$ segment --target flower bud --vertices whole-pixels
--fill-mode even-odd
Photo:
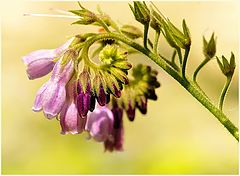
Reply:
[[[205,56],[205,57],[210,59],[214,57],[216,53],[216,38],[214,37],[214,33],[213,33],[209,41],[207,42],[204,36],[203,37],[203,52]]]
[[[112,64],[116,67],[123,70],[128,70],[132,68],[132,65],[126,61],[124,60],[120,60],[118,61],[114,61]]]
[[[135,102],[131,100],[128,101],[128,106],[126,107],[126,111],[128,118],[130,121],[134,121],[135,117]]]
[[[107,74],[105,75],[107,87],[110,92],[116,97],[119,98],[121,95],[121,87],[119,83],[118,82],[115,77],[110,74]]]
[[[136,98],[136,103],[137,101],[136,105],[138,109],[139,109],[142,114],[146,114],[147,112],[147,98],[143,96],[140,96]]]
[[[91,90],[91,85],[90,74],[88,70],[86,69],[85,68],[81,74],[80,74],[78,83],[77,92],[78,93],[77,100],[77,105],[78,111],[81,116],[86,116],[88,112],[91,108],[92,111],[94,108],[95,102],[92,97],[93,96],[94,96],[92,91]]]
[[[230,63],[229,61],[228,63],[228,61],[223,55],[222,58],[222,62],[220,61],[218,57],[217,56],[217,61],[220,68],[222,72],[225,76],[230,77],[234,74],[234,72],[236,65],[235,61],[235,57],[233,53],[231,53]]]
[[[131,5],[129,5],[134,15],[136,20],[144,25],[149,24],[150,20],[150,12],[146,4],[144,3],[146,2],[143,2],[135,1],[133,6]]]
[[[111,74],[115,76],[115,78],[117,78],[120,82],[124,84],[128,84],[129,80],[128,79],[127,74],[120,69],[112,67],[110,69]]]
[[[79,20],[71,24],[77,24],[88,25],[93,23],[97,21],[97,19],[96,15],[92,12],[86,9],[81,6],[82,9],[80,10],[70,10],[70,12],[80,17]]]
[[[126,58],[126,53],[124,53],[120,52],[117,46],[115,45],[106,45],[99,54],[99,57],[101,61],[105,64],[110,64],[115,61],[120,60],[122,60]]]
[[[107,90],[107,88],[105,80],[98,74],[96,74],[93,80],[93,85],[96,98],[100,106],[103,106],[108,103],[109,97],[110,95],[104,90]]]
[[[130,25],[123,25],[121,29],[121,32],[124,34],[128,37],[132,39],[136,39],[142,37],[143,35],[142,31],[138,28],[134,26]]]
[[[160,14],[154,11],[153,16],[154,18],[157,22],[162,28],[163,30],[163,34],[170,46],[174,47],[175,48],[180,48],[185,49],[190,47],[191,43],[190,31],[189,30],[186,24],[185,20],[183,20],[182,24],[183,32],[180,30],[174,25],[173,25],[169,19],[167,19]]]
[[[156,78],[157,74],[157,71],[152,69],[150,66],[147,66],[142,64],[138,64],[137,66],[133,68],[132,73],[133,78],[134,76],[134,80],[129,80],[129,85],[125,85],[120,98],[115,99],[117,98],[112,97],[112,105],[113,107],[117,106],[120,107],[125,110],[129,120],[132,121],[135,119],[135,113],[137,107],[142,114],[146,114],[147,112],[147,100],[149,99],[156,100],[157,96],[155,92],[155,89],[159,87],[160,85]]]
[[[156,11],[151,8],[150,13],[151,13],[150,18],[151,16],[150,25],[155,31],[160,31],[162,26],[161,25],[156,19],[157,17],[155,16],[158,16],[158,19],[162,19],[161,18]]]

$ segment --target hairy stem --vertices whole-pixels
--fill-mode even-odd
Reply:
[[[222,110],[223,109],[223,105],[226,94],[231,82],[232,78],[232,76],[228,76],[225,84],[220,97],[219,104],[219,109]]]
[[[96,41],[108,38],[115,39],[120,41],[132,47],[145,55],[153,61],[170,75],[178,82],[194,97],[205,107],[209,110],[230,133],[238,140],[239,140],[239,136],[238,129],[226,116],[223,112],[219,109],[203,94],[195,84],[193,81],[186,77],[186,79],[182,78],[180,74],[169,65],[159,56],[151,52],[151,51],[135,42],[129,39],[122,35],[115,33],[107,33],[103,34],[100,34],[94,37],[93,37],[87,41],[86,42],[84,47],[82,53],[87,58],[89,47]]]

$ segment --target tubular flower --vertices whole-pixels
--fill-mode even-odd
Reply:
[[[83,117],[78,114],[77,107],[75,102],[77,92],[76,88],[76,84],[75,81],[71,81],[67,84],[66,93],[66,100],[60,113],[60,122],[62,129],[62,134],[77,134],[83,132],[85,126],[86,120],[87,119]]]
[[[43,109],[43,111],[45,115],[48,119],[51,119],[59,114],[64,103],[66,99],[66,92],[65,87],[72,75],[73,71],[73,62],[71,59],[65,66],[61,64],[61,58],[56,64],[53,69],[53,72],[51,77],[49,81],[42,86],[37,93],[34,104],[33,108],[33,111],[39,111]]]
[[[105,151],[109,151],[111,152],[115,150],[118,151],[122,151],[123,149],[123,137],[124,133],[123,124],[123,110],[116,105],[116,106],[112,108],[112,112],[114,117],[114,123],[113,128],[111,133],[112,137],[112,138],[107,139],[104,143],[104,145]]]
[[[99,142],[103,142],[107,140],[112,138],[112,133],[114,121],[113,113],[107,107],[103,106],[104,107],[98,106],[97,107],[93,112],[92,112],[88,114],[85,128],[94,139]]]
[[[59,47],[55,49],[45,49],[34,51],[27,55],[22,58],[22,59],[24,63],[27,67],[27,74],[30,80],[35,79],[44,76],[50,72],[51,72],[55,64],[54,60],[62,55],[70,45],[74,38],[69,39],[69,40]]]

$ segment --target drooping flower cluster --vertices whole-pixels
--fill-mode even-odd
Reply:
[[[129,81],[128,74],[128,70],[133,66],[126,60],[127,52],[121,50],[119,46],[113,43],[107,45],[100,51],[99,56],[100,63],[98,65],[89,60],[82,60],[81,46],[85,41],[78,35],[69,40],[57,49],[35,51],[22,58],[27,67],[27,72],[29,79],[35,79],[46,75],[52,71],[50,79],[38,90],[33,107],[33,111],[43,111],[44,115],[49,119],[58,118],[62,129],[61,134],[78,134],[87,131],[94,140],[100,142],[104,143],[105,150],[110,151],[119,151],[123,150],[123,111],[125,109],[130,120],[134,119],[136,106],[144,115],[147,111],[147,99],[156,99],[155,88],[159,87],[156,77],[157,73],[147,66],[139,65],[133,69],[133,74],[134,80]],[[81,68],[80,63],[83,63]]]
[[[148,99],[157,100],[157,96],[155,92],[156,88],[160,87],[160,83],[158,82],[156,77],[157,75],[157,71],[150,68],[152,67],[140,64],[139,63],[132,71],[132,75],[134,79],[129,81],[129,85],[125,86],[122,95],[119,99],[115,99],[116,103],[121,109],[125,110],[129,120],[133,121],[135,117],[135,113],[136,107],[143,114],[147,114],[147,103]]]

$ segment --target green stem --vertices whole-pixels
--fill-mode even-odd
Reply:
[[[181,49],[180,48],[176,48],[176,50],[178,54],[180,66],[182,67],[182,56]]]
[[[160,57],[171,66],[173,67],[171,68],[173,68],[178,71],[179,71],[179,70],[178,66],[174,63],[170,61],[166,58],[160,54],[159,55]]]
[[[209,58],[205,58],[202,63],[198,66],[194,73],[193,78],[194,82],[198,82],[196,81],[198,72],[211,60]]]
[[[231,82],[232,78],[232,76],[228,76],[225,84],[220,97],[219,105],[219,109],[222,110],[223,109],[223,105],[226,94]]]
[[[144,36],[143,41],[144,39],[143,44],[144,42],[144,46],[147,50],[147,46],[148,36],[147,38],[148,34],[149,24],[145,24],[144,27]]]
[[[157,56],[158,52],[158,44],[160,35],[160,31],[157,30],[155,33],[155,38],[153,47],[153,51]]]
[[[170,66],[159,56],[153,53],[149,50],[143,47],[137,43],[129,39],[122,35],[114,33],[106,33],[104,34],[100,34],[94,37],[93,37],[87,41],[86,42],[84,47],[82,53],[85,57],[88,57],[88,51],[91,45],[95,42],[99,40],[101,40],[105,38],[109,38],[119,40],[124,43],[132,47],[147,56],[170,75],[178,82],[194,97],[205,107],[209,110],[230,133],[238,140],[239,140],[239,136],[238,129],[226,116],[223,112],[214,105],[205,95],[201,93],[198,88],[193,81],[187,78],[186,79],[182,78],[180,74]]]
[[[190,47],[189,47],[185,49],[184,57],[182,67],[182,75],[184,79],[186,79],[186,75],[185,77],[186,71],[186,67],[189,53],[190,49]]]

